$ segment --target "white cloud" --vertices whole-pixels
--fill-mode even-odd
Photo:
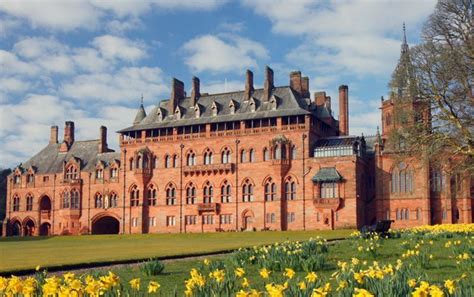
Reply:
[[[105,58],[112,59],[122,59],[128,61],[135,61],[140,59],[146,56],[145,45],[141,42],[134,41],[124,38],[114,36],[110,35],[104,35],[95,38],[92,43],[101,53]]]
[[[154,98],[165,93],[168,89],[163,82],[163,74],[160,68],[154,67],[125,67],[114,73],[108,73],[86,74],[77,76],[71,81],[62,85],[62,93],[66,96],[83,100],[99,100],[103,102],[127,102],[135,100],[139,101],[140,94],[144,94],[145,98]]]
[[[29,75],[34,75],[39,72],[39,68],[36,66],[20,60],[16,55],[10,52],[0,49],[0,69],[3,69],[0,73],[2,75],[18,74]]]
[[[27,21],[34,28],[41,27],[61,31],[68,31],[78,29],[94,29],[101,25],[106,16],[120,19],[130,16],[136,17],[148,13],[152,10],[198,10],[198,11],[215,9],[226,2],[222,0],[183,0],[179,1],[173,0],[151,0],[135,1],[127,0],[123,1],[107,0],[70,1],[50,0],[32,0],[26,1],[6,0],[0,2],[0,12],[4,12],[12,17]]]
[[[222,31],[232,32],[237,33],[244,31],[246,28],[246,26],[244,22],[223,22],[218,25],[218,29]]]
[[[6,1],[0,1],[0,10],[12,16],[27,20],[33,27],[44,27],[64,31],[80,28],[95,28],[101,15],[101,12],[85,1],[68,1],[48,0],[10,1]]]
[[[14,44],[13,51],[15,52],[20,56],[28,59],[43,58],[44,56],[58,54],[63,53],[67,50],[67,46],[63,45],[54,38],[34,37],[29,37],[23,39]]]
[[[133,30],[139,28],[144,27],[144,25],[140,19],[135,17],[131,17],[133,18],[129,18],[122,20],[115,20],[109,21],[106,25],[107,30],[111,32],[113,34],[118,34],[118,35],[122,34],[127,31]]]
[[[21,24],[19,21],[12,18],[7,17],[4,17],[0,18],[0,38],[5,37],[9,34],[10,36],[14,29],[18,28]]]
[[[211,81],[202,85],[201,88],[201,93],[205,93],[214,94],[228,92],[243,90],[245,82],[244,81],[230,80],[224,81],[226,80],[222,81]]]
[[[329,71],[333,72],[344,71],[356,74],[385,74],[392,71],[399,54],[399,47],[401,40],[401,24],[405,21],[408,25],[408,29],[416,28],[433,10],[436,0],[412,1],[366,1],[362,0],[341,2],[334,0],[329,2],[305,0],[277,0],[273,1],[261,0],[243,0],[244,5],[253,9],[256,13],[267,17],[272,23],[272,30],[277,33],[304,37],[304,42],[291,50],[287,56],[287,61],[306,68],[310,67],[316,71]]]
[[[261,43],[234,35],[222,35],[218,36],[212,35],[204,35],[195,38],[184,44],[183,49],[188,55],[185,59],[185,63],[193,70],[199,72],[205,71],[222,72],[240,71],[246,68],[257,67],[257,59],[264,59],[268,58],[268,53],[265,47]]]
[[[20,79],[12,77],[6,77],[4,78],[0,77],[0,89],[4,91],[5,92],[21,92],[27,90],[29,87],[29,83]]]

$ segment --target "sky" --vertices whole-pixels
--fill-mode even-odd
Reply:
[[[324,90],[331,96],[334,116],[338,117],[338,85],[349,85],[350,133],[354,135],[374,135],[380,120],[380,98],[388,93],[387,85],[398,60],[403,33],[401,24],[406,23],[408,42],[411,46],[419,42],[422,26],[437,4],[434,0],[403,1],[347,0],[155,0],[151,1],[73,0],[1,0],[0,8],[0,167],[13,167],[27,160],[48,144],[51,125],[59,125],[59,137],[62,142],[64,122],[71,119],[76,124],[76,140],[98,139],[100,125],[108,126],[109,146],[118,150],[118,135],[114,132],[131,125],[142,96],[147,111],[170,94],[171,79],[175,77],[183,81],[189,95],[193,74],[201,79],[201,92],[214,93],[244,89],[245,69],[253,70],[256,88],[263,85],[264,68],[267,64],[275,71],[275,85],[289,85],[289,72],[296,70],[309,77],[311,93]]]

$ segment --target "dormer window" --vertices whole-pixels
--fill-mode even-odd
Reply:
[[[175,118],[177,119],[181,119],[182,115],[182,114],[181,110],[179,106],[177,106],[175,110]]]
[[[212,116],[217,116],[218,114],[218,107],[216,102],[214,101],[211,106]]]
[[[269,102],[272,110],[276,110],[277,108],[277,101],[275,96],[272,96]]]
[[[235,104],[233,100],[230,100],[229,106],[230,114],[234,114],[235,112]]]
[[[249,101],[249,105],[250,109],[251,112],[255,112],[256,110],[256,103],[253,97],[251,97]]]
[[[32,184],[34,181],[34,175],[32,173],[28,173],[30,174],[27,174],[27,182],[28,184]]]
[[[77,167],[74,165],[70,165],[72,166],[67,167],[65,177],[66,180],[71,180],[78,179],[79,176]]]
[[[98,168],[97,170],[96,168],[95,178],[98,179],[102,180],[103,178],[103,170],[102,168]]]
[[[161,109],[162,108],[158,108],[156,115],[157,120],[161,122],[163,119],[163,113]]]
[[[200,108],[198,104],[197,103],[194,107],[194,109],[195,117],[198,118],[201,116],[201,112]]]

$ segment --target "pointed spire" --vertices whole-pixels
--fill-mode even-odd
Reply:
[[[134,125],[138,124],[146,117],[146,113],[143,104],[143,94],[142,94],[140,102],[141,102],[138,110],[133,123]]]
[[[404,53],[408,52],[408,47],[406,33],[406,29],[405,22],[403,22],[403,42],[401,47],[401,51],[403,55]]]

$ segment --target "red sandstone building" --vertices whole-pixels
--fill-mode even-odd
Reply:
[[[463,176],[453,178],[460,183],[450,184],[452,178],[426,164],[408,160],[400,162],[388,142],[388,134],[395,124],[390,121],[397,98],[382,101],[382,134],[370,137],[349,136],[349,105],[348,86],[339,87],[339,120],[334,119],[330,97],[324,92],[316,92],[312,99],[309,92],[309,80],[298,72],[290,73],[289,86],[275,87],[273,81],[273,71],[266,67],[263,89],[254,89],[252,72],[247,71],[244,91],[218,94],[201,94],[199,78],[192,78],[192,94],[187,97],[183,82],[173,79],[171,97],[159,103],[148,115],[141,105],[132,126],[120,130],[120,152],[115,152],[107,147],[107,129],[101,126],[98,140],[76,141],[73,122],[66,122],[63,140],[58,142],[58,127],[53,125],[49,143],[42,151],[15,169],[8,179],[7,200],[7,217],[3,227],[8,235],[53,235],[71,234],[201,232],[258,230],[295,230],[357,228],[380,219],[393,219],[395,227],[454,222],[473,222],[471,178]]]

